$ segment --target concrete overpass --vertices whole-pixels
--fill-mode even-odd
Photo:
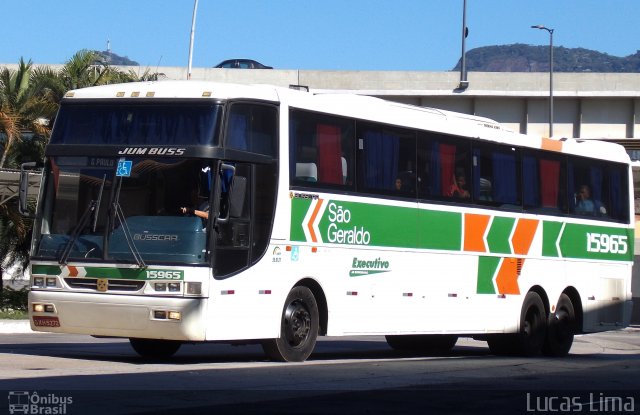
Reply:
[[[315,91],[327,91],[364,94],[416,105],[433,107],[493,118],[516,132],[548,135],[548,114],[549,74],[542,72],[513,73],[509,72],[468,72],[469,87],[463,90],[459,89],[459,72],[346,71],[282,70],[250,70],[203,68],[192,68],[192,79],[242,83],[265,83],[283,86],[304,85]],[[640,145],[632,140],[640,138],[640,73],[554,73],[554,135],[562,137],[593,138],[622,141],[630,148],[640,150]],[[146,71],[160,73],[168,79],[187,79],[187,67],[148,67],[118,66],[121,70],[141,74]],[[17,65],[0,64],[0,67],[17,68]],[[62,65],[47,65],[53,69],[59,69]]]
[[[327,91],[364,94],[416,105],[433,107],[493,118],[516,132],[548,135],[548,117],[549,73],[468,72],[469,87],[463,90],[459,89],[459,72],[342,71],[274,70],[245,70],[202,68],[195,68],[192,72],[192,79],[245,83],[266,83],[286,86],[291,85],[304,85],[315,91]],[[625,142],[629,147],[640,150],[640,145],[633,143],[632,139],[640,139],[640,73],[554,73],[554,135],[568,137],[605,139]],[[156,70],[171,79],[186,79],[186,68],[164,67]],[[140,70],[128,66],[127,70]]]

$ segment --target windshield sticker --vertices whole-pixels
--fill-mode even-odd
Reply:
[[[296,262],[294,261],[298,261],[299,257],[299,247],[297,246],[292,246],[291,253],[291,261]]]
[[[132,167],[132,161],[128,160],[124,160],[122,159],[117,162],[119,163],[118,164],[116,174],[119,177],[129,177],[131,173]]]

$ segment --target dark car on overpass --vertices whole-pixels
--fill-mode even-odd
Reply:
[[[273,67],[264,65],[254,60],[248,59],[229,59],[231,60],[226,60],[213,67],[216,68],[225,68],[248,69],[273,69]]]

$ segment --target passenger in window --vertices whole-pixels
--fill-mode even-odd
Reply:
[[[470,194],[467,187],[466,177],[463,170],[458,170],[453,178],[453,182],[449,191],[449,196],[452,197],[462,199],[470,199]]]
[[[602,204],[600,201],[594,200],[592,199],[590,186],[586,185],[581,185],[578,190],[576,197],[576,202],[575,211],[577,214],[593,216],[603,216],[607,214],[606,208]]]
[[[400,178],[396,178],[395,183],[395,189],[398,191],[402,191],[402,179]]]

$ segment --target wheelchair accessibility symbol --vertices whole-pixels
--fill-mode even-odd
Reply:
[[[117,167],[116,176],[123,177],[129,177],[131,173],[132,165],[132,161],[120,160],[119,159]]]

